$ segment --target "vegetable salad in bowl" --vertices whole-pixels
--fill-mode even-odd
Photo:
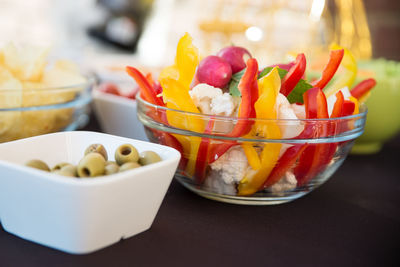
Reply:
[[[354,70],[348,67],[353,60],[350,51],[336,46],[331,50],[329,59],[319,78],[310,81],[306,80],[306,56],[300,52],[293,62],[260,68],[257,61],[245,48],[233,46],[224,48],[215,55],[204,57],[201,61],[198,51],[189,35],[185,34],[179,41],[174,65],[165,68],[161,71],[158,80],[154,80],[151,74],[143,75],[138,69],[128,66],[126,70],[135,80],[141,89],[138,99],[138,117],[145,127],[149,140],[176,148],[182,155],[176,178],[187,188],[207,198],[233,203],[259,205],[284,203],[305,195],[326,181],[342,163],[352,146],[355,139],[362,134],[366,116],[366,107],[362,104],[375,84],[370,80],[351,87],[354,80]]]

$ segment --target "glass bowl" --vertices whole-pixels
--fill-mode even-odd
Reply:
[[[16,90],[0,88],[0,143],[59,131],[71,131],[83,126],[88,122],[89,118],[88,114],[89,110],[88,104],[91,102],[91,89],[95,79],[89,75],[84,83],[67,86],[49,88],[29,89]]]
[[[175,178],[188,189],[204,197],[219,201],[238,204],[259,205],[279,204],[294,200],[307,194],[328,180],[343,162],[351,149],[355,139],[363,133],[367,111],[365,106],[361,106],[359,114],[339,118],[310,120],[306,119],[290,120],[240,119],[232,117],[199,114],[170,109],[147,102],[139,97],[137,99],[137,112],[139,120],[144,124],[146,133],[150,141],[174,147],[181,151],[182,157]],[[236,123],[248,124],[258,131],[240,137],[230,137],[229,134]],[[168,120],[180,123],[187,126],[180,128],[171,126]],[[261,137],[260,132],[266,133],[270,136],[281,138],[269,138]],[[278,131],[279,135],[274,134]]]

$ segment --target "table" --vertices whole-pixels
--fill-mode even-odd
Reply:
[[[400,135],[396,139],[385,145],[381,153],[368,156],[350,156],[328,182],[307,196],[290,203],[274,206],[242,206],[215,202],[195,195],[173,181],[152,226],[148,231],[91,254],[85,255],[71,255],[26,241],[7,233],[0,226],[0,266],[246,266],[400,266],[400,174]],[[101,130],[94,117],[86,130]]]

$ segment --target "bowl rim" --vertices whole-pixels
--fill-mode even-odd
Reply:
[[[206,120],[214,119],[215,120],[225,120],[246,121],[251,120],[249,121],[266,122],[285,122],[289,123],[298,122],[302,123],[309,122],[322,122],[326,123],[328,121],[357,120],[358,119],[365,118],[368,112],[368,109],[365,103],[361,103],[360,108],[360,112],[359,113],[347,116],[334,118],[309,119],[272,119],[250,118],[243,118],[228,116],[217,115],[198,113],[184,111],[170,108],[157,105],[149,102],[141,98],[140,90],[136,97],[138,104],[138,108],[142,104],[149,106],[158,110],[172,111],[184,115],[189,115],[192,117],[200,117]]]
[[[74,88],[80,88],[84,87],[86,88],[91,86],[97,83],[98,81],[96,75],[92,74],[85,74],[81,75],[87,80],[85,82],[67,85],[38,88],[26,89],[22,89],[17,91],[16,89],[1,89],[0,87],[0,93],[16,93],[20,91],[25,93],[26,92],[43,92],[62,91],[66,91],[70,90]]]

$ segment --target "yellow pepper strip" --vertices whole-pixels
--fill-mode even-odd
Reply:
[[[350,96],[349,100],[353,102],[355,104],[355,108],[353,114],[354,116],[354,114],[358,114],[359,112],[359,102],[355,97],[351,96]]]
[[[175,61],[174,65],[165,68],[161,71],[160,75],[160,79],[169,78],[175,79],[181,83],[185,87],[187,91],[190,89],[190,85],[193,79],[196,69],[196,68],[199,63],[199,54],[198,50],[192,43],[192,38],[187,32],[179,41],[177,47]]]
[[[249,163],[253,170],[250,170],[240,182],[238,186],[238,195],[250,195],[257,192],[274,167],[279,157],[279,153],[281,148],[281,143],[268,143],[263,146],[260,160],[256,151],[251,144],[243,144],[242,146],[244,149]],[[277,119],[276,103],[276,99],[279,92],[281,83],[277,67],[275,67],[270,73],[258,81],[259,97],[255,104],[256,116],[259,119]],[[282,136],[278,126],[274,121],[267,122],[256,122],[254,126],[256,133],[260,136],[272,139],[278,139]],[[258,160],[260,168],[256,169],[252,166],[258,167]]]
[[[176,109],[182,111],[196,113],[200,113],[195,105],[188,92],[192,81],[195,74],[196,68],[199,62],[199,56],[198,49],[192,43],[192,38],[187,32],[179,41],[177,47],[175,61],[174,65],[165,68],[161,71],[159,79],[163,90],[163,98],[168,108]],[[204,124],[202,120],[193,115],[182,115],[181,113],[168,110],[167,115],[168,122],[173,126],[178,128],[202,133],[204,130]],[[188,161],[186,169],[187,174],[191,176],[194,174],[195,167],[198,149],[201,141],[200,137],[191,137],[174,134],[183,147],[184,153],[188,157]]]
[[[168,108],[194,113],[200,113],[190,96],[188,90],[180,82],[170,78],[164,78],[159,81],[163,89],[163,98]],[[184,114],[176,111],[168,110],[166,113],[168,122],[171,126],[200,133],[203,133],[204,129],[204,121],[194,115]],[[189,175],[193,175],[197,156],[197,152],[200,144],[201,138],[197,137],[188,137],[174,134],[174,135],[183,146],[184,155],[189,155],[188,162],[186,170]]]
[[[332,44],[330,49],[333,50],[344,49],[344,55],[342,60],[341,65],[343,68],[344,72],[341,77],[337,79],[330,85],[323,90],[327,98],[332,95],[336,94],[339,90],[346,86],[349,88],[351,87],[355,80],[357,75],[357,63],[352,53],[347,49],[340,46],[336,44]]]
[[[261,167],[261,162],[257,152],[252,143],[245,142],[247,143],[242,143],[242,145],[241,145],[243,149],[249,164],[254,170],[259,170]],[[246,137],[245,135],[244,137]]]

